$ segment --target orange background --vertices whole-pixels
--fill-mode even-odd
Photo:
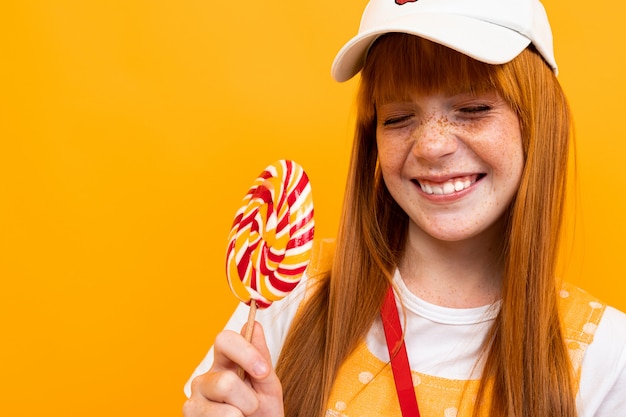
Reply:
[[[268,1],[164,0],[4,0],[0,6],[0,328],[0,416],[180,416],[183,384],[236,304],[223,276],[225,244],[232,218],[252,180],[268,164],[279,158],[295,159],[307,169],[315,192],[317,237],[335,236],[351,138],[354,83],[336,84],[328,74],[334,53],[356,30],[364,0]],[[552,19],[562,83],[569,96],[577,123],[579,186],[577,228],[566,271],[571,280],[626,311],[626,273],[622,242],[626,232],[623,166],[626,158],[624,89],[626,31],[623,24],[624,3],[604,0],[593,3],[549,0],[546,5]]]

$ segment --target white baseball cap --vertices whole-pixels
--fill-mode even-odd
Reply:
[[[559,72],[554,58],[551,28],[543,5],[537,0],[371,0],[366,7],[362,17],[358,34],[345,44],[336,56],[332,66],[331,73],[334,79],[340,82],[347,81],[359,72],[363,66],[367,52],[377,38],[386,33],[397,32],[410,34],[425,38],[453,49],[480,61],[490,64],[502,64],[510,61],[532,43],[555,73]]]

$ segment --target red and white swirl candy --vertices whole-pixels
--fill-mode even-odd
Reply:
[[[313,203],[309,179],[301,166],[291,160],[280,160],[266,168],[255,181],[243,200],[242,207],[237,211],[228,239],[228,247],[226,261],[227,278],[232,291],[243,303],[250,304],[254,301],[259,308],[265,308],[285,296],[296,287],[307,267],[313,243],[314,230]]]

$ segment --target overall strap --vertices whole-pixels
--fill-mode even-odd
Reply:
[[[381,309],[381,316],[391,362],[392,370],[401,411],[403,417],[419,417],[420,415],[414,389],[411,371],[409,363],[405,344],[402,335],[402,330],[394,294],[392,287],[390,286],[386,295],[385,300]]]

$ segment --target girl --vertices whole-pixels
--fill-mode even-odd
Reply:
[[[355,139],[341,224],[331,268],[325,271],[310,270],[302,289],[260,313],[251,344],[237,334],[246,319],[245,308],[239,308],[187,386],[186,416],[401,416],[614,417],[626,410],[626,316],[573,286],[558,282],[555,275],[564,200],[571,123],[567,103],[557,80],[549,25],[542,6],[535,0],[372,0],[364,13],[359,34],[344,46],[334,62],[333,76],[341,82],[361,71]],[[235,376],[239,365],[249,374],[245,382]]]

